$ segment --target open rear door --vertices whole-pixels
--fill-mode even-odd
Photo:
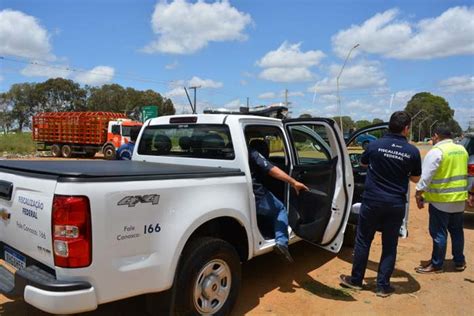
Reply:
[[[352,203],[352,208],[349,223],[356,225],[359,210],[362,199],[362,194],[365,188],[365,181],[367,173],[367,169],[360,166],[360,157],[369,144],[373,141],[385,135],[388,131],[388,122],[371,125],[360,129],[352,133],[346,141],[348,151],[353,171],[354,179],[354,195]],[[400,231],[400,236],[405,238],[408,234],[407,225],[409,210],[409,202],[407,202],[406,207],[405,216]],[[409,201],[409,189],[407,195],[407,201]]]
[[[301,193],[297,196],[294,190],[290,190],[289,197],[289,224],[296,235],[307,241],[318,245],[332,252],[338,252],[342,245],[344,232],[350,212],[353,189],[353,176],[346,147],[341,133],[333,120],[322,118],[313,118],[311,119],[291,119],[284,122],[290,140],[292,163],[290,174],[296,179],[309,187],[310,191]]]

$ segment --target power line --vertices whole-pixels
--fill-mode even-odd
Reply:
[[[39,66],[42,67],[67,71],[92,74],[99,76],[107,77],[111,77],[110,75],[99,72],[96,72],[89,70],[73,67],[60,66],[56,65],[47,64],[34,61],[29,61],[11,58],[3,56],[0,56],[0,60],[2,60],[29,65]],[[157,84],[161,85],[170,86],[177,81],[159,81],[146,78],[141,78],[134,75],[120,72],[114,72],[114,76],[123,78],[134,81],[144,82]]]

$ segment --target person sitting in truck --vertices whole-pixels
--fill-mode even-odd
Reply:
[[[255,198],[257,214],[260,215],[271,217],[273,222],[275,237],[275,244],[274,248],[275,252],[282,256],[290,263],[294,261],[288,249],[288,213],[284,204],[276,198],[274,194],[267,189],[263,184],[263,178],[268,175],[274,178],[289,183],[295,189],[298,194],[300,190],[310,190],[304,184],[299,182],[274,165],[268,160],[269,154],[269,148],[266,142],[260,139],[253,139],[249,144],[249,162],[252,178],[253,190]]]
[[[129,142],[122,145],[118,148],[116,155],[116,159],[119,160],[131,160],[132,157],[135,144],[137,138],[140,130],[135,128],[132,128],[130,132],[130,140]]]

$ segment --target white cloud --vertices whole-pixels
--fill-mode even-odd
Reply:
[[[176,61],[173,61],[175,62],[165,65],[165,69],[167,70],[171,70],[176,69],[179,65],[180,64]]]
[[[89,70],[85,70],[71,69],[68,65],[60,64],[47,64],[40,62],[33,61],[32,63],[28,65],[20,71],[21,74],[28,77],[62,78],[66,79],[70,78],[82,84],[85,84],[93,86],[99,86],[111,82],[115,73],[115,69],[108,66],[97,66]]]
[[[60,77],[61,78],[69,78],[72,72],[73,71],[69,70],[67,65],[55,64],[47,64],[40,62],[32,61],[32,64],[28,65],[20,71],[21,74],[28,77],[37,77],[56,78]]]
[[[275,93],[273,92],[266,92],[261,94],[257,97],[260,99],[270,99],[275,98],[277,97]]]
[[[272,92],[266,92],[259,95],[258,98],[262,99],[266,99],[279,98],[285,97],[285,91],[283,90],[278,93]],[[303,92],[299,91],[289,91],[288,93],[288,97],[304,97],[305,95]]]
[[[239,109],[240,107],[247,106],[243,103],[242,103],[240,99],[236,99],[224,104],[224,108],[229,109]]]
[[[26,58],[54,60],[55,56],[51,52],[50,36],[45,28],[43,28],[35,17],[23,13],[23,12],[6,9],[0,11],[0,52],[1,54],[18,56]]]
[[[278,82],[295,82],[308,81],[313,79],[313,75],[310,70],[311,67],[318,65],[325,55],[322,51],[312,51],[302,52],[300,48],[301,43],[295,44],[291,44],[285,41],[278,49],[269,52],[256,63],[260,67],[265,69],[259,74],[260,78],[271,81]]]
[[[151,21],[153,32],[159,37],[147,45],[142,51],[149,53],[191,54],[207,46],[209,42],[216,42],[244,40],[248,37],[242,32],[252,21],[250,15],[239,11],[226,0],[210,3],[200,0],[195,3],[189,3],[184,0],[177,0],[170,3],[163,1],[159,1],[156,5]]]
[[[328,105],[323,108],[323,112],[327,113],[327,116],[334,116],[337,110],[337,105]]]
[[[114,68],[107,66],[97,66],[92,69],[79,74],[75,76],[74,80],[78,81],[79,83],[94,86],[99,86],[112,81],[115,72]]]
[[[313,76],[309,69],[305,68],[280,68],[274,67],[276,68],[269,68],[262,71],[259,76],[262,80],[263,79],[276,82],[294,82],[309,81],[313,79]]]
[[[289,92],[288,93],[288,97],[303,97],[306,95],[303,92],[299,91],[291,91]],[[284,96],[284,92],[285,91],[281,92],[280,96]]]
[[[383,87],[387,81],[384,74],[380,68],[380,64],[377,62],[363,61],[358,64],[346,67],[340,77],[339,86],[340,91],[351,89],[359,89]],[[341,67],[340,65],[332,65],[329,69],[329,77],[324,78],[316,83],[316,84],[308,88],[307,92],[316,92],[318,94],[329,94],[337,91],[337,75],[339,74]]]
[[[247,86],[248,85],[248,81],[243,79],[241,80],[240,81],[240,85],[243,86]]]
[[[202,79],[198,77],[194,76],[189,82],[189,86],[200,86],[200,88],[214,88],[212,89],[220,88],[224,85],[223,84],[222,82],[217,82],[210,79]]]
[[[399,12],[396,8],[377,14],[359,25],[352,25],[349,29],[340,31],[332,37],[333,49],[341,58],[345,57],[353,46],[357,43],[361,46],[354,51],[354,55],[361,51],[374,54],[380,54],[384,56],[399,59],[430,59],[440,57],[474,54],[474,43],[472,35],[474,31],[474,7],[454,7],[447,10],[437,17],[421,20],[415,24],[398,20]]]
[[[416,94],[416,91],[412,90],[403,90],[395,93],[394,96],[392,103],[392,107],[391,109],[392,111],[404,109],[409,100]]]
[[[451,93],[462,92],[474,92],[474,76],[470,76],[466,75],[467,76],[461,76],[451,77],[445,80],[442,80],[439,84],[440,88],[445,92]]]
[[[294,68],[301,67],[306,68],[314,66],[319,64],[321,60],[326,55],[320,51],[312,51],[302,52],[300,49],[301,43],[295,44],[291,44],[285,41],[277,50],[271,51],[269,52],[257,62],[257,65],[263,68],[271,68],[275,67],[280,68]]]
[[[182,97],[186,96],[186,93],[183,87],[176,87],[165,93],[165,97],[169,98],[178,97]]]
[[[165,93],[165,97],[170,98],[182,97],[186,97],[186,93],[184,87],[196,86],[202,89],[217,89],[223,87],[223,82],[214,81],[210,79],[202,79],[194,75],[190,80],[177,80],[172,82],[170,86],[171,90]],[[188,88],[188,93],[192,94],[191,93]]]

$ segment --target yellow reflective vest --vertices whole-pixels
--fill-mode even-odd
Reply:
[[[467,170],[468,154],[463,146],[455,144],[452,141],[432,147],[441,150],[442,154],[442,159],[440,164],[429,185],[424,194],[424,199],[428,202],[457,202],[464,201],[468,198],[467,187]]]

